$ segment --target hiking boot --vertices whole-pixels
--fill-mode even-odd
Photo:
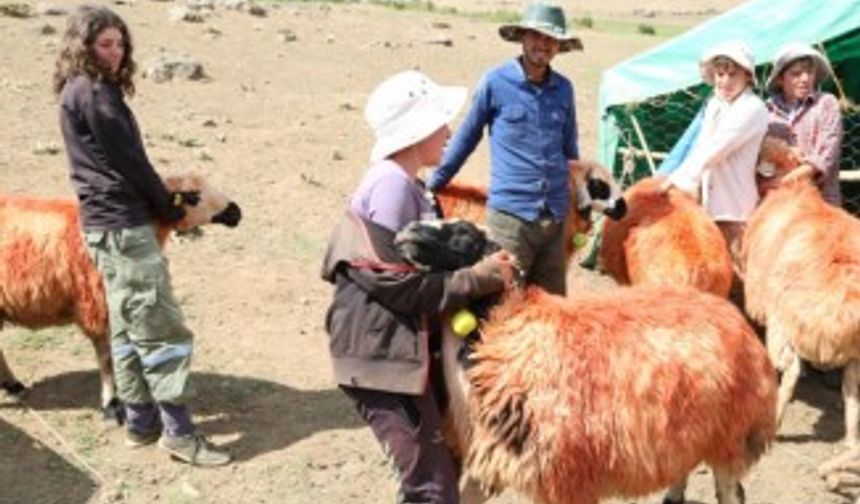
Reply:
[[[161,436],[161,432],[159,428],[151,431],[141,432],[127,428],[126,433],[125,445],[130,448],[138,448],[153,444],[158,441]]]
[[[169,453],[172,457],[193,465],[208,467],[225,465],[231,461],[231,456],[226,452],[218,449],[207,440],[205,436],[199,433],[194,433],[189,435],[179,436],[170,436],[166,434],[162,436],[159,441],[158,446]]]

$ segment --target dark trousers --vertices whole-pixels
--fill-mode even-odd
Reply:
[[[731,257],[733,268],[733,276],[729,294],[729,299],[741,312],[745,314],[745,303],[744,286],[745,266],[742,260],[743,237],[745,232],[746,226],[746,222],[718,221],[716,223],[726,242],[727,247]]]
[[[444,441],[441,430],[442,420],[437,403],[429,389],[421,397],[345,386],[341,389],[354,401],[358,413],[369,425],[398,474],[400,486],[397,504],[459,504],[458,472],[455,462]]]
[[[535,221],[529,221],[505,212],[489,209],[487,213],[486,224],[494,241],[514,256],[518,266],[525,274],[527,283],[537,285],[550,293],[562,296],[566,295],[566,280],[567,260],[564,237],[564,222],[546,215]]]

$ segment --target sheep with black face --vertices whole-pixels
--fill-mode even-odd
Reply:
[[[540,504],[595,504],[606,498],[641,496],[673,485],[665,502],[683,503],[686,475],[703,461],[714,469],[719,504],[738,504],[744,501],[739,478],[753,465],[775,437],[776,378],[766,352],[743,317],[728,301],[687,287],[627,287],[607,295],[573,293],[564,299],[535,288],[507,294],[481,327],[481,341],[474,345],[467,368],[457,359],[465,342],[447,330],[443,342],[445,383],[450,400],[447,416],[454,426],[451,441],[463,455],[464,473],[468,478],[462,502],[481,502],[487,498],[475,489],[477,485],[493,492],[509,485]],[[437,256],[411,253],[423,236],[415,226],[400,235],[401,251],[416,261]]]

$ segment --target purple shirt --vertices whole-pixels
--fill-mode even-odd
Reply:
[[[411,178],[400,166],[391,160],[386,159],[378,162],[369,168],[352,197],[350,203],[351,210],[358,215],[395,232],[399,231],[411,222],[435,217],[432,205],[424,195],[424,190],[420,182]]]

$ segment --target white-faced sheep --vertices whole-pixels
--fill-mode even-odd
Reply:
[[[571,257],[575,251],[574,236],[588,233],[591,228],[590,212],[594,209],[603,213],[613,219],[619,219],[624,216],[627,208],[620,190],[605,167],[594,162],[581,160],[569,162],[571,191],[570,206],[565,224],[564,235],[567,257]],[[487,192],[485,188],[456,182],[452,182],[435,194],[442,214],[447,218],[458,218],[477,223],[483,223],[486,215]]]
[[[682,503],[687,474],[703,461],[715,471],[718,501],[723,504],[744,502],[739,479],[769,446],[775,434],[776,379],[765,350],[742,315],[727,300],[687,287],[637,286],[598,295],[572,293],[567,299],[549,294],[537,288],[507,294],[499,306],[492,308],[468,359],[461,361],[465,341],[447,330],[443,340],[444,373],[449,400],[448,416],[454,427],[454,445],[464,457],[464,473],[491,491],[511,486],[540,504],[595,504],[606,498],[639,496],[674,485],[665,502]],[[399,234],[398,242],[422,241],[424,223],[415,223]],[[470,503],[485,500],[467,484]]]
[[[843,210],[826,203],[815,186],[806,178],[774,186],[751,218],[744,239],[746,310],[752,318],[765,326],[768,351],[777,369],[783,372],[779,391],[778,418],[782,418],[800,375],[802,358],[818,367],[835,368],[844,366],[842,390],[845,403],[845,441],[852,446],[858,445],[858,422],[860,418],[860,281],[860,221]],[[826,472],[839,466],[826,464],[821,469]],[[854,452],[854,459],[860,459],[860,452]]]
[[[628,207],[627,215],[619,221],[605,220],[601,237],[600,260],[603,269],[620,284],[685,285],[723,297],[728,297],[732,279],[732,262],[723,237],[718,227],[697,202],[676,188],[664,194],[658,190],[662,180],[655,178],[645,178],[627,189],[624,194]]]
[[[83,242],[77,203],[71,199],[53,199],[0,195],[0,324],[9,323],[32,329],[75,323],[92,342],[100,370],[102,407],[107,418],[121,421],[121,410],[115,396],[110,349],[107,308],[101,277],[90,260]],[[156,224],[158,240],[163,245],[171,229],[185,230],[208,223],[220,223],[234,228],[242,217],[240,209],[198,174],[165,178],[165,184],[170,191],[200,193],[195,205],[185,204],[186,216],[174,225]],[[13,375],[0,349],[0,387],[12,394],[20,394],[25,388]]]

